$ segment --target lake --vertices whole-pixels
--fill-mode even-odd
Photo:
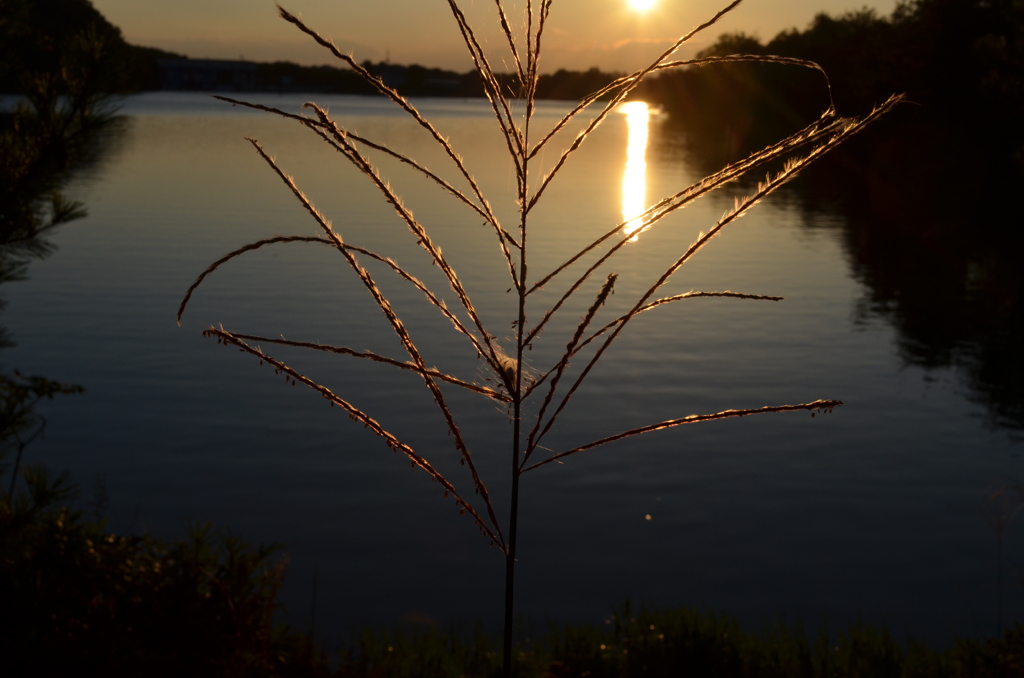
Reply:
[[[601,622],[622,600],[662,607],[684,604],[734,614],[752,628],[781,619],[837,629],[857,619],[938,644],[958,635],[991,634],[1022,617],[1024,593],[1015,564],[1024,562],[1021,528],[1011,521],[1000,553],[989,495],[1024,475],[1014,428],[1000,425],[955,365],[908,361],[899,323],[871,308],[875,292],[856,259],[843,212],[826,207],[807,210],[795,189],[787,188],[732,225],[671,279],[663,294],[720,290],[785,297],[781,302],[692,298],[636,318],[602,360],[544,443],[556,452],[626,429],[686,415],[835,398],[847,404],[814,419],[806,412],[748,417],[650,433],[579,454],[523,476],[517,591],[518,610],[529,618]],[[102,162],[70,189],[90,214],[56,233],[57,254],[31,265],[30,280],[7,286],[4,319],[18,346],[3,353],[4,367],[83,385],[88,391],[44,404],[46,438],[28,448],[27,461],[69,470],[82,486],[82,506],[108,503],[111,528],[180,536],[187,522],[209,522],[256,543],[283,543],[291,564],[282,596],[289,621],[332,643],[357,623],[447,623],[452,619],[500,622],[504,562],[431,480],[310,390],[288,385],[266,365],[199,335],[207,327],[352,347],[402,359],[402,348],[368,294],[335,250],[299,242],[264,248],[224,265],[198,289],[179,327],[174,316],[186,288],[212,261],[245,243],[277,235],[317,235],[316,224],[243,137],[257,138],[349,242],[395,258],[456,308],[452,292],[381,195],[335,151],[297,124],[188,93],[151,93],[124,100],[125,131]],[[546,272],[637,209],[700,178],[677,131],[655,113],[615,115],[574,156],[533,215],[530,272]],[[438,411],[416,375],[373,362],[263,346],[362,409],[464,488],[470,487]],[[488,330],[508,346],[517,312],[508,274],[492,232],[472,213],[405,166],[383,158],[380,169],[429,231],[465,284]],[[750,189],[735,185],[676,213],[624,248],[609,267],[621,275],[603,322],[620,315],[683,250]],[[515,176],[485,101],[440,99],[415,102],[463,156],[504,225],[515,224]],[[415,289],[376,264],[369,267],[431,365],[479,383],[488,377],[471,347]],[[381,99],[316,95],[347,128],[403,151],[455,182],[455,169],[421,128]],[[508,418],[500,405],[474,393],[444,388],[502,517],[507,503]],[[535,370],[551,367],[605,277],[601,273],[537,340],[528,360]],[[563,274],[530,298],[534,319],[574,277]],[[252,95],[267,104],[299,113],[303,96]],[[568,106],[554,102],[541,105],[535,127],[553,125]],[[558,156],[550,148],[539,160],[547,168]]]

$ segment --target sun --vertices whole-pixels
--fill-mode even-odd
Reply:
[[[654,4],[656,0],[628,0],[630,5],[634,10],[641,11],[645,11],[651,8]]]

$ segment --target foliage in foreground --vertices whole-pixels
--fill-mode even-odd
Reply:
[[[0,622],[0,650],[6,675],[213,676],[318,675],[327,668],[323,656],[304,635],[272,622],[277,593],[284,575],[285,561],[274,557],[277,548],[253,548],[236,537],[215,535],[208,526],[195,526],[184,540],[169,542],[149,536],[122,536],[110,533],[101,522],[92,521],[67,505],[75,490],[66,476],[56,476],[41,469],[25,468],[22,475],[25,487],[14,496],[0,495],[0,598],[4,604]]]
[[[632,615],[628,604],[603,627],[588,625],[550,625],[535,643],[527,639],[518,648],[517,675],[523,678],[662,676],[712,676],[720,678],[977,678],[1024,675],[1024,625],[1019,625],[1000,638],[979,641],[962,639],[939,653],[911,640],[905,648],[885,630],[858,624],[832,637],[823,631],[812,641],[800,627],[777,626],[762,633],[747,633],[735,618],[684,608],[664,610],[642,610]],[[380,677],[408,678],[493,676],[498,674],[502,657],[497,643],[479,630],[471,641],[452,633],[433,631],[414,636],[400,632],[365,630],[360,640],[344,654],[337,675],[347,678]]]
[[[27,467],[23,473],[25,488],[13,499],[0,495],[0,600],[5,601],[0,623],[0,646],[6,675],[211,676],[319,676],[395,678],[489,677],[499,675],[502,657],[499,641],[478,627],[472,634],[431,630],[421,633],[364,628],[332,670],[323,651],[306,635],[272,621],[286,565],[273,548],[252,548],[236,537],[215,535],[208,526],[195,527],[187,538],[169,542],[149,536],[120,536],[68,506],[75,490],[66,477]],[[811,638],[799,627],[777,626],[760,633],[747,632],[735,618],[685,608],[632,611],[627,603],[603,625],[549,625],[544,629],[520,628],[516,673],[523,678],[658,676],[714,676],[718,678],[980,678],[1024,675],[1024,625],[1018,625],[999,638],[958,641],[939,653],[913,641],[903,646],[885,630],[857,624],[842,633]]]

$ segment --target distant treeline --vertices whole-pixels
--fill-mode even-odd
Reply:
[[[261,63],[241,61],[193,59],[159,49],[129,45],[118,28],[105,19],[88,0],[0,0],[0,92],[12,94],[38,90],[40,80],[48,80],[49,90],[65,95],[71,92],[68,83],[61,83],[65,73],[92,93],[112,94],[167,89],[207,91],[252,91],[372,94],[376,91],[350,69],[327,66],[303,66],[288,62]],[[483,97],[484,91],[476,71],[465,73],[413,65],[364,62],[364,66],[388,84],[411,96]],[[584,72],[559,71],[541,77],[538,94],[543,99],[578,99],[616,78],[595,68]],[[510,90],[516,85],[512,76],[501,76]]]
[[[342,94],[377,94],[377,90],[351,70],[327,66],[303,66],[289,62],[260,63],[256,62],[188,59],[184,57],[171,58],[153,53],[154,70],[161,74],[160,86],[137,88],[203,91],[248,91],[329,93]],[[486,95],[476,70],[464,73],[418,65],[400,65],[381,62],[364,61],[361,65],[386,84],[407,96],[481,98]],[[620,75],[593,69],[584,72],[562,70],[541,76],[538,86],[538,97],[544,99],[579,100],[588,94],[603,87]],[[519,90],[518,78],[510,74],[498,74],[498,78],[512,97]]]
[[[894,92],[903,92],[931,118],[954,119],[963,132],[1006,150],[1021,163],[1024,158],[1024,46],[1024,5],[1018,0],[901,0],[893,14],[884,18],[868,8],[836,17],[820,14],[805,30],[785,30],[766,43],[743,33],[725,34],[701,55],[772,54],[815,61],[827,70],[840,113],[862,113]],[[86,0],[0,0],[0,92],[22,92],[28,81],[57,76],[62,70],[91,68],[90,87],[112,93],[162,89],[239,90],[370,94],[373,90],[350,70],[325,66],[308,67],[286,62],[263,63],[193,59],[156,49],[133,46]],[[813,70],[769,64],[734,63],[685,68],[654,75],[635,95],[660,104],[689,125],[718,130],[739,151],[752,147],[784,126],[794,127],[821,113],[829,104],[823,76]],[[484,93],[476,72],[463,73],[419,66],[364,62],[365,66],[386,83],[411,96],[479,97]],[[592,69],[583,73],[563,70],[540,77],[539,98],[577,100],[621,75]],[[510,93],[517,91],[517,80],[510,74],[501,76]]]
[[[743,33],[726,34],[700,55],[772,54],[814,61],[828,72],[839,113],[862,113],[897,91],[919,106],[918,123],[966,140],[1024,167],[1024,26],[1024,4],[1017,0],[902,0],[890,17],[865,9],[838,16],[818,15],[806,29],[783,31],[766,43]],[[166,89],[372,94],[374,90],[349,69],[295,64],[193,59],[157,49],[133,46],[86,0],[0,0],[0,93],[22,93],[39,89],[42,81],[49,95],[73,95],[65,80],[75,80],[88,95]],[[775,64],[735,63],[691,67],[655,74],[633,95],[661,105],[678,121],[733,156],[748,151],[788,129],[795,129],[822,112],[830,103],[823,76],[814,70]],[[482,85],[475,72],[464,73],[415,65],[363,62],[382,81],[409,96],[483,97]],[[541,76],[538,98],[576,100],[612,81],[618,74],[594,69],[583,72],[562,70]],[[519,90],[515,76],[508,74],[498,76],[511,94]]]
[[[1024,162],[1024,14],[1024,4],[1018,0],[915,0],[900,2],[891,16],[883,17],[868,8],[835,17],[820,13],[805,30],[785,30],[766,43],[743,33],[724,34],[702,57],[737,53],[778,55],[816,61],[828,74],[840,114],[864,113],[894,93],[906,93],[916,110],[904,110],[895,118],[936,130],[935,145],[951,148],[964,139],[1021,166]],[[738,154],[764,143],[782,128],[796,129],[825,110],[829,102],[823,76],[813,70],[773,64],[734,63],[710,65],[660,74],[647,82],[638,95],[658,102],[693,129],[713,131],[715,139],[728,138]]]

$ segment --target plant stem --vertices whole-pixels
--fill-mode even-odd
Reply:
[[[512,486],[510,510],[509,535],[507,544],[505,594],[505,604],[503,650],[503,675],[507,678],[511,678],[512,658],[512,644],[514,597],[514,577],[517,529],[519,470],[519,417],[517,411],[515,422],[512,480]],[[519,408],[518,400],[515,407]]]
[[[503,643],[503,675],[507,678],[512,678],[512,644],[514,604],[514,577],[517,535],[520,467],[522,385],[522,373],[521,366],[523,346],[525,311],[525,247],[521,248],[520,269],[523,273],[519,287],[519,319],[517,333],[517,360],[515,384],[513,422],[512,479],[510,507],[509,534],[507,545],[506,566],[504,629]]]
[[[512,646],[514,603],[514,575],[517,535],[520,468],[522,406],[524,389],[522,364],[525,338],[527,274],[527,231],[528,165],[529,159],[524,151],[523,157],[522,176],[519,187],[521,220],[520,225],[520,259],[518,287],[518,317],[516,339],[516,369],[513,399],[513,436],[512,477],[509,526],[509,535],[507,544],[503,652],[503,677],[508,678],[512,677]],[[529,116],[527,116],[524,133],[524,147],[528,148]]]

